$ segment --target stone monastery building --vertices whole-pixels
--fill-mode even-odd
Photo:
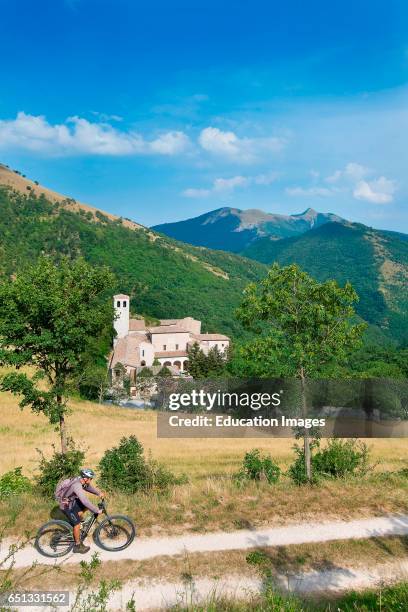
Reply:
[[[114,345],[109,368],[114,372],[116,364],[122,364],[126,370],[127,374],[132,375],[140,368],[144,366],[151,366],[156,358],[162,366],[168,366],[175,372],[185,372],[188,368],[188,358],[187,347],[197,343],[206,355],[211,348],[216,347],[223,354],[229,346],[230,340],[227,336],[216,333],[201,334],[201,322],[190,317],[186,317],[182,319],[172,319],[160,320],[160,326],[146,326],[144,319],[130,319],[130,299],[128,295],[119,294],[114,296],[115,319],[114,325],[117,335],[114,341]]]

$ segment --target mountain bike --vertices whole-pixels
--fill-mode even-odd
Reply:
[[[136,535],[136,529],[134,523],[129,517],[121,515],[112,515],[108,514],[105,502],[101,501],[98,505],[105,517],[101,522],[97,521],[100,515],[92,513],[81,525],[80,538],[81,543],[84,541],[94,524],[98,523],[93,534],[93,538],[96,544],[103,549],[109,551],[121,551],[128,547],[132,542]],[[52,520],[41,526],[37,533],[34,545],[38,552],[47,557],[61,557],[71,552],[74,546],[73,530],[69,522],[61,520]]]

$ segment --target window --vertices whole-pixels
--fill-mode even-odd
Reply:
[[[117,301],[117,307],[120,307],[120,301]]]
[[[123,307],[125,308],[127,305],[126,301],[123,301]]]
[[[167,349],[166,345],[163,345],[163,351],[166,351]]]
[[[145,351],[143,348],[141,352],[142,356],[143,358],[145,355]]]
[[[177,344],[176,343],[175,348],[176,351],[179,350],[179,345]]]

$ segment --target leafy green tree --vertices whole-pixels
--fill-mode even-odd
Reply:
[[[301,380],[302,415],[307,415],[306,378],[323,374],[325,365],[338,363],[348,355],[351,350],[359,346],[366,324],[352,324],[351,319],[355,314],[353,304],[359,298],[349,282],[343,287],[339,287],[336,281],[330,280],[320,283],[303,271],[295,264],[282,268],[274,263],[265,279],[258,284],[251,283],[246,289],[241,305],[237,311],[237,316],[246,327],[258,333],[260,337],[243,349],[245,357],[256,362],[269,364],[269,376],[282,375],[293,376]],[[311,467],[310,433],[304,429],[304,449],[306,477],[309,482],[312,478]]]
[[[31,376],[27,373],[12,371],[2,378],[0,388],[21,397],[20,408],[30,406],[33,412],[43,413],[59,428],[62,454],[66,452],[68,439],[65,418],[67,411],[67,397],[72,379],[83,367],[84,358],[87,353],[89,342],[100,334],[106,333],[107,328],[112,330],[113,310],[110,299],[106,300],[105,293],[112,288],[114,278],[108,268],[91,266],[81,259],[73,261],[63,257],[57,265],[43,255],[37,262],[12,278],[4,279],[0,284],[0,363],[10,365],[18,369],[24,366],[33,366],[36,372]]]

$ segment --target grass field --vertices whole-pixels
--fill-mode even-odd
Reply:
[[[311,519],[365,516],[408,511],[408,479],[397,472],[408,465],[408,439],[377,439],[369,441],[373,470],[365,479],[329,480],[317,487],[296,487],[284,476],[276,486],[270,486],[265,483],[251,483],[239,490],[230,477],[238,468],[246,451],[256,446],[269,452],[285,471],[293,458],[293,440],[287,439],[156,439],[156,413],[149,411],[138,411],[73,400],[68,418],[69,432],[86,451],[86,463],[95,468],[105,449],[117,444],[122,436],[133,434],[142,442],[147,452],[178,474],[186,473],[190,480],[187,484],[174,487],[167,495],[115,495],[110,500],[110,508],[130,514],[135,520],[145,536],[160,533],[179,533],[185,531],[225,530],[266,524],[279,524]],[[0,455],[0,473],[21,465],[25,474],[31,477],[35,474],[38,462],[37,449],[41,449],[46,455],[52,453],[52,444],[58,444],[58,435],[43,416],[20,410],[16,399],[7,394],[0,394],[0,443],[3,451]],[[0,523],[13,513],[16,518],[12,531],[21,534],[26,527],[33,528],[48,518],[52,501],[44,499],[37,494],[30,494],[0,503]]]

